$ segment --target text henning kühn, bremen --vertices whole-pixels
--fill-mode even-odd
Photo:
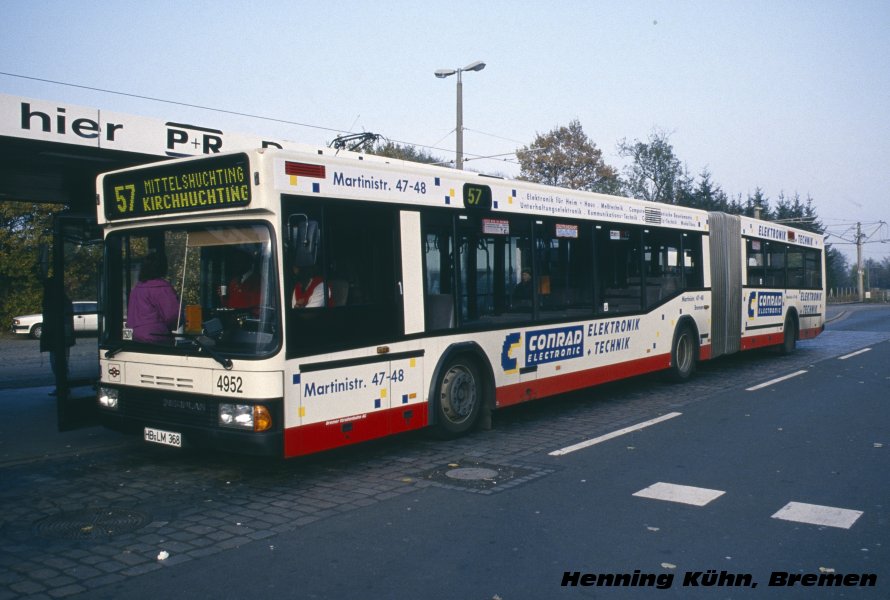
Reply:
[[[643,573],[639,570],[635,570],[631,573],[598,573],[564,572],[561,583],[561,587],[654,587],[658,589],[666,589],[672,587],[675,575],[671,573]],[[844,574],[827,572],[823,573],[792,573],[780,571],[772,571],[768,581],[768,587],[872,587],[876,585],[877,575],[873,573],[861,573]],[[682,587],[758,587],[751,573],[732,573],[722,570],[718,573],[714,568],[706,571],[686,571],[683,577]]]

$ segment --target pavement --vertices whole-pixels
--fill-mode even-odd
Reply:
[[[58,430],[56,397],[50,395],[53,386],[42,386],[4,389],[0,389],[0,408],[4,417],[0,422],[0,467],[8,466],[46,459],[56,459],[68,456],[78,456],[128,444],[137,444],[142,441],[98,426],[93,426],[62,432]],[[826,323],[843,319],[854,304],[828,305]],[[79,388],[73,391],[80,397],[93,393],[90,388]]]
[[[211,452],[177,453],[99,427],[57,432],[51,387],[33,384],[0,391],[0,403],[6,418],[0,422],[0,537],[0,599],[68,597],[74,599],[185,597],[246,597],[242,584],[269,595],[276,589],[292,596],[297,588],[303,597],[346,597],[356,595],[354,582],[340,573],[388,573],[396,556],[427,556],[449,546],[459,547],[476,534],[466,517],[482,508],[493,520],[480,529],[482,538],[493,535],[490,550],[497,559],[512,562],[531,537],[503,547],[501,534],[517,521],[516,505],[529,502],[514,492],[546,476],[554,476],[544,489],[566,475],[541,454],[721,395],[751,382],[771,379],[889,338],[884,308],[878,333],[836,323],[862,310],[862,305],[839,307],[828,312],[833,324],[819,339],[803,341],[793,357],[777,357],[775,352],[751,353],[704,364],[694,379],[681,386],[667,384],[657,375],[633,380],[506,410],[496,416],[496,426],[444,444],[414,433],[287,462]],[[545,542],[558,541],[563,557],[590,556],[585,551],[563,549],[563,538],[537,521]],[[465,577],[466,555],[453,564],[444,561],[437,577]],[[455,469],[497,472],[495,479],[452,478]],[[363,590],[365,597],[384,597],[379,588]],[[259,574],[244,584],[236,573]],[[478,567],[492,574],[492,564],[481,560]],[[3,366],[14,373],[14,356]],[[477,495],[486,495],[486,504],[478,505]],[[693,531],[696,538],[714,528]],[[311,554],[295,568],[293,560]],[[235,573],[221,582],[218,573]]]
[[[0,467],[4,467],[38,460],[78,455],[102,450],[125,443],[130,438],[99,426],[92,426],[71,431],[59,432],[57,425],[57,412],[56,397],[49,395],[54,386],[0,389],[0,408],[4,417],[0,422]],[[90,388],[78,388],[80,395],[91,393]]]

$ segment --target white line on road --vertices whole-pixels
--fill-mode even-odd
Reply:
[[[662,482],[658,482],[633,494],[633,496],[659,500],[675,502],[697,506],[704,506],[726,493],[724,491]]]
[[[794,502],[790,502],[774,514],[771,518],[804,523],[847,529],[851,527],[863,513],[862,511],[825,506]]]
[[[845,360],[852,357],[865,353],[871,350],[871,348],[866,348],[861,350],[839,357],[839,360]]]
[[[683,413],[673,412],[662,416],[631,426],[588,440],[557,450],[550,452],[549,456],[562,456],[615,438],[630,432],[634,432],[658,423],[680,416]]]
[[[792,378],[803,374],[807,373],[807,370],[800,370],[791,374],[768,381],[746,389],[746,391],[755,391],[772,385]]]

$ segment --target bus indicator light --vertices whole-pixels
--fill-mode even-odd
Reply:
[[[316,165],[304,163],[300,163],[291,161],[285,161],[285,174],[292,176],[304,176],[324,179],[326,176],[326,170],[324,165]]]

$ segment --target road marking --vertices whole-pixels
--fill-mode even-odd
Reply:
[[[557,450],[550,452],[549,456],[562,456],[615,438],[628,433],[640,430],[655,424],[680,416],[683,413],[673,412],[662,416],[631,426],[588,440]]]
[[[774,514],[772,518],[784,520],[839,528],[849,529],[864,512],[861,511],[795,502],[790,502]]]
[[[865,353],[871,350],[871,348],[866,348],[861,350],[839,357],[839,360],[845,360],[852,357]]]
[[[757,385],[746,389],[746,391],[755,391],[775,384],[792,378],[803,374],[807,373],[807,370],[801,370],[796,372],[795,372]]]
[[[680,503],[698,506],[704,506],[726,493],[725,491],[659,482],[633,494],[633,496]]]

